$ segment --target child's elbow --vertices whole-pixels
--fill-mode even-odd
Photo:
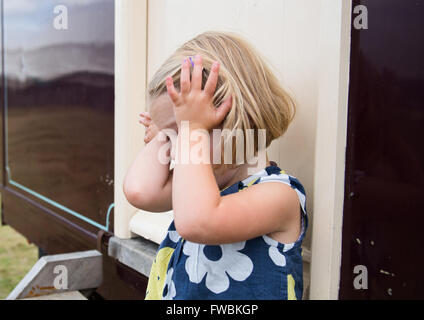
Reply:
[[[213,237],[213,233],[211,225],[201,219],[190,219],[192,220],[184,219],[178,219],[179,215],[174,210],[174,221],[175,227],[179,235],[184,239],[191,242],[198,243],[207,243],[211,241]]]
[[[176,229],[179,235],[184,239],[191,242],[198,243],[204,243],[205,235],[206,234],[200,234],[197,230],[196,232],[196,228],[191,228],[187,226],[182,226],[184,227],[178,226],[176,224]]]
[[[193,230],[191,230],[189,226],[179,223],[174,218],[175,227],[179,235],[184,239],[191,242],[195,242],[196,238],[194,235]]]
[[[123,191],[126,198],[129,203],[133,206],[139,209],[143,209],[149,205],[149,198],[148,194],[138,187],[132,186],[130,184],[124,183],[123,187]]]
[[[126,198],[129,203],[133,206],[139,209],[151,212],[165,212],[170,210],[173,208],[168,208],[168,205],[164,201],[163,196],[161,197],[160,193],[157,189],[139,186],[133,186],[124,184],[123,191]]]
[[[134,206],[138,208],[140,207],[140,205],[143,201],[142,202],[141,192],[135,188],[128,185],[129,184],[124,183],[123,187],[123,191],[126,198],[129,203]]]

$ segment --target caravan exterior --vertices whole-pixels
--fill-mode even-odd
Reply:
[[[285,135],[268,148],[269,157],[287,171],[300,178],[309,196],[307,202],[310,225],[303,247],[305,299],[387,299],[424,298],[422,290],[424,278],[419,267],[421,260],[420,227],[424,219],[418,203],[424,187],[424,159],[420,130],[424,115],[424,77],[422,33],[424,29],[424,0],[366,0],[301,0],[231,1],[217,0],[209,7],[209,0],[89,0],[85,1],[51,0],[40,2],[21,0],[1,0],[1,139],[0,180],[2,223],[11,226],[40,248],[40,257],[61,254],[60,261],[82,259],[90,272],[103,274],[90,293],[108,299],[144,299],[152,261],[172,219],[173,211],[155,214],[133,207],[122,192],[125,173],[138,152],[144,147],[144,129],[138,122],[138,114],[146,109],[146,86],[157,68],[183,42],[206,30],[226,30],[239,33],[260,49],[282,82],[296,99],[298,107],[294,122]],[[42,291],[36,287],[15,296],[20,298],[53,293],[59,290]],[[60,260],[45,258],[43,264],[48,265]],[[73,290],[88,289],[82,285]],[[81,251],[92,252],[81,256]]]

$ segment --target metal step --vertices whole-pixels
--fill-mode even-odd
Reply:
[[[58,297],[77,297],[76,291],[96,288],[101,285],[103,277],[102,266],[102,254],[96,250],[85,251],[62,254],[45,256],[39,259],[32,268],[13,290],[5,300],[25,299],[45,296],[49,295],[52,301],[60,298]],[[70,295],[71,291],[75,293]],[[67,293],[69,295],[61,295]]]
[[[78,291],[72,291],[70,292],[66,292],[53,294],[45,295],[34,297],[22,299],[20,300],[87,300],[87,298],[82,294]]]

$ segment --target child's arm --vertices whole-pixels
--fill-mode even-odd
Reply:
[[[169,164],[162,164],[158,158],[158,154],[170,147],[170,142],[166,142],[159,141],[158,137],[154,131],[153,135],[144,140],[148,143],[143,150],[139,153],[127,172],[123,186],[124,193],[130,203],[137,208],[153,212],[162,212],[172,210],[172,172],[169,171]],[[142,120],[141,122],[147,126]]]
[[[241,192],[221,197],[212,169],[211,164],[182,164],[178,160],[174,170],[172,194],[175,226],[182,237],[190,241],[209,244],[215,244],[236,242],[279,231],[286,231],[298,221],[300,205],[296,192],[290,187],[284,184],[276,183],[267,183],[255,185]],[[208,131],[218,126],[222,121],[231,108],[231,99],[227,99],[219,108],[215,109],[212,100],[218,77],[219,64],[213,66],[204,90],[201,90],[201,75],[202,63],[200,57],[196,57],[191,84],[190,83],[190,73],[187,61],[183,65],[181,73],[181,94],[176,91],[171,77],[167,79],[167,90],[175,106],[174,110],[178,126],[182,120],[189,120],[191,130],[204,129]],[[191,142],[189,153],[193,146]]]
[[[194,242],[208,244],[217,244],[238,242],[274,232],[285,232],[299,226],[300,208],[299,199],[294,189],[284,183],[272,182],[254,185],[240,192],[221,197],[212,169],[210,164],[177,164],[174,169],[173,188],[172,194],[175,226],[180,235],[185,239]]]

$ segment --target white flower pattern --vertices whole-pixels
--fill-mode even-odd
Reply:
[[[280,252],[278,248],[278,242],[268,236],[264,235],[262,237],[266,243],[270,246],[268,250],[268,253],[271,259],[274,263],[275,265],[283,267],[286,265],[286,259],[285,255]]]
[[[301,270],[301,248],[298,244],[303,238],[307,225],[305,203],[305,197],[302,185],[294,177],[287,175],[277,167],[270,167],[239,183],[238,190],[244,189],[260,178],[257,183],[272,182],[280,182],[288,185],[295,189],[298,194],[302,211],[302,231],[297,241],[289,244],[283,244],[265,235],[238,243],[219,245],[208,245],[193,243],[182,239],[176,230],[173,221],[168,229],[168,233],[161,245],[175,251],[163,265],[155,267],[165,268],[165,283],[157,288],[163,290],[156,295],[165,299],[234,298],[256,298],[260,296],[264,298],[280,298],[285,295],[293,297],[294,284],[290,287],[293,291],[287,292],[289,285],[288,281],[295,281],[297,289],[303,278],[290,273],[291,278],[285,277],[284,269],[289,265],[294,268]],[[287,284],[287,291],[281,291],[281,280]],[[280,281],[266,281],[283,275]],[[157,278],[150,278],[149,282],[155,280]],[[236,188],[229,193],[237,192]],[[296,291],[295,295],[303,294]],[[262,289],[266,284],[266,290]]]
[[[173,268],[170,268],[167,273],[166,278],[165,285],[164,285],[167,289],[167,291],[165,295],[163,296],[163,300],[172,300],[176,295],[176,289],[173,279],[172,281],[173,272]]]
[[[202,281],[206,274],[206,287],[211,291],[216,294],[222,293],[228,289],[230,285],[229,277],[237,281],[243,281],[249,277],[253,270],[253,261],[246,255],[238,251],[245,247],[245,241],[236,243],[227,244],[216,246],[207,246],[203,244],[199,244],[185,241],[183,249],[184,254],[188,256],[185,265],[185,269],[191,282],[198,284]],[[207,258],[204,252],[205,247],[220,247],[222,255],[218,260],[214,261]]]
[[[177,231],[168,231],[168,235],[170,239],[172,242],[177,243],[180,239],[181,238]]]

